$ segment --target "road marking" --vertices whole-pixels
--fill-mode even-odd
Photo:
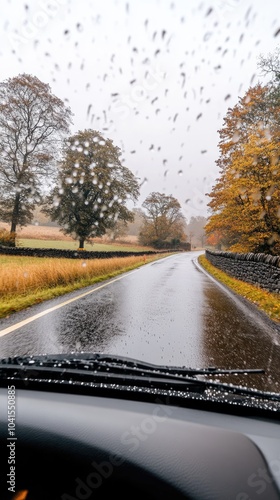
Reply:
[[[69,299],[64,302],[43,311],[39,313],[9,327],[5,329],[0,331],[0,337],[1,337],[18,329],[52,312],[73,302],[105,287],[134,273],[140,269],[135,269],[137,270],[132,271],[127,274],[111,280],[107,283],[104,284],[97,287],[92,290],[85,292],[81,294],[76,297]]]

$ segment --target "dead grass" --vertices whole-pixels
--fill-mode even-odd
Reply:
[[[113,277],[141,266],[145,264],[164,257],[164,256],[153,255],[105,259],[84,260],[60,259],[50,259],[30,257],[0,256],[0,318],[6,317],[13,313],[21,310],[40,302],[51,299]]]
[[[53,287],[66,284],[73,283],[81,279],[87,280],[112,273],[113,272],[139,264],[144,264],[147,260],[147,256],[136,256],[119,258],[82,260],[46,258],[32,258],[32,260],[14,258],[9,256],[2,264],[0,270],[0,296],[3,297],[11,296],[15,294],[23,294],[27,292],[48,287]]]
[[[34,239],[49,240],[70,241],[74,241],[71,237],[63,234],[58,227],[41,226],[35,225],[28,225],[22,228],[18,228],[17,233],[17,238]],[[5,229],[9,230],[9,224],[0,222],[0,226],[5,228]]]

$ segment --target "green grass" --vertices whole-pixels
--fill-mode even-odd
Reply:
[[[53,240],[31,239],[22,238],[18,238],[18,243],[16,244],[20,247],[37,248],[52,248],[57,249],[78,250],[78,243],[74,241]],[[138,252],[151,250],[146,247],[137,246],[121,244],[105,244],[95,243],[92,245],[85,242],[85,250],[92,251],[125,251]]]
[[[210,274],[238,294],[245,298],[258,307],[258,309],[265,313],[268,317],[276,322],[280,323],[280,299],[279,294],[271,293],[251,284],[238,280],[228,275],[224,272],[214,266],[208,261],[204,255],[199,255],[198,260],[202,267]]]

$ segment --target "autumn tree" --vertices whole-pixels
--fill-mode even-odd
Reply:
[[[132,208],[133,220],[126,222],[117,220],[112,228],[108,229],[107,233],[109,237],[113,240],[118,239],[124,236],[134,236],[138,237],[143,223],[145,213],[142,209],[138,207]]]
[[[259,63],[258,65],[261,70],[262,74],[269,77],[269,84],[273,90],[279,89],[280,81],[280,47],[277,47],[273,54],[271,53],[266,56],[262,55],[259,58]]]
[[[184,217],[181,211],[181,207],[179,201],[171,195],[168,196],[158,192],[153,192],[144,200],[143,207],[145,210],[144,221],[139,236],[139,242],[144,245],[150,245],[159,248],[170,246],[170,244],[178,245],[181,241],[185,241],[186,237],[184,233]]]
[[[209,195],[211,199],[209,203],[211,214],[205,229],[208,236],[219,234],[219,244],[233,251],[278,253],[280,249],[280,225],[279,212],[280,192],[279,147],[279,109],[271,99],[271,87],[258,85],[247,91],[245,95],[233,109],[229,109],[225,118],[223,127],[220,131],[220,141],[219,145],[220,155],[217,163],[220,168],[220,176]]]
[[[116,219],[118,220],[113,221],[113,222],[107,230],[106,233],[111,240],[114,241],[118,239],[127,235],[128,233],[128,223],[127,221]]]
[[[88,129],[77,133],[65,142],[62,161],[60,163],[57,184],[50,194],[44,211],[63,228],[64,233],[70,235],[79,241],[79,248],[84,248],[84,243],[90,238],[104,235],[106,230],[114,228],[117,220],[126,223],[133,220],[133,212],[126,207],[126,203],[130,200],[135,203],[139,195],[139,188],[137,180],[131,171],[121,163],[121,150],[109,139],[104,139],[98,131]]]
[[[0,83],[0,219],[11,224],[10,231],[14,234],[18,225],[24,226],[32,220],[35,205],[40,203],[45,180],[51,178],[54,173],[54,168],[62,138],[68,132],[68,128],[71,121],[71,113],[61,100],[51,93],[50,86],[34,76],[25,73]]]
[[[140,231],[143,224],[143,222],[145,214],[142,208],[138,207],[136,207],[132,209],[134,217],[133,221],[128,223],[128,234],[131,235],[135,236],[139,236]]]
[[[280,127],[280,117],[279,113],[280,103],[280,47],[277,47],[275,51],[267,56],[260,56],[259,61],[259,67],[263,75],[269,78],[269,80],[266,86],[268,90],[266,97],[266,104],[268,109],[272,111],[270,118],[270,127],[273,133]]]
[[[205,241],[205,230],[204,228],[207,222],[207,221],[206,217],[202,216],[192,216],[186,226],[186,231],[189,238],[190,244],[191,242],[193,246],[202,246],[203,248]]]
[[[212,231],[206,238],[206,244],[212,247],[214,247],[218,250],[221,250],[221,245],[222,235],[220,231],[216,230],[217,231]]]

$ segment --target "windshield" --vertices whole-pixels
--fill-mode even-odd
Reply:
[[[1,65],[0,100],[0,292],[0,357],[90,352],[126,356],[150,363],[193,368],[215,367],[227,370],[240,370],[214,379],[260,390],[280,393],[280,217],[279,120],[280,50],[279,6],[277,0],[204,0],[113,0],[105,1],[43,0],[18,1],[16,10],[13,1],[2,0],[0,61]],[[247,369],[261,369],[258,373],[239,373]]]

